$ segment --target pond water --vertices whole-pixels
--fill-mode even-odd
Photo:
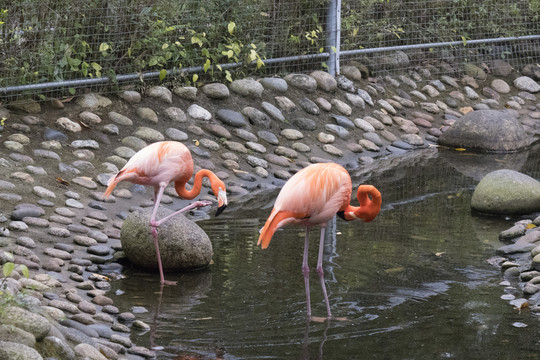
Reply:
[[[276,233],[268,249],[262,250],[256,246],[258,232],[270,212],[277,190],[263,196],[253,196],[239,208],[198,223],[208,234],[214,246],[214,263],[206,270],[167,276],[179,280],[179,286],[165,287],[161,293],[157,275],[126,268],[126,279],[113,283],[115,305],[123,311],[142,306],[149,311],[136,316],[151,326],[150,332],[132,333],[132,340],[139,345],[157,348],[159,359],[434,359],[530,359],[538,357],[540,324],[535,313],[515,310],[502,296],[513,288],[499,284],[504,280],[499,269],[486,262],[502,244],[497,240],[499,232],[511,226],[516,219],[483,216],[470,212],[470,200],[474,187],[484,174],[497,168],[514,168],[538,179],[539,150],[511,156],[479,156],[432,150],[401,160],[399,167],[381,171],[382,166],[352,170],[353,184],[368,183],[375,185],[383,194],[383,210],[372,223],[346,222],[338,218],[336,236],[325,245],[324,267],[331,308],[334,315],[348,320],[319,323],[306,321],[305,291],[301,269],[304,233],[301,228],[289,227]],[[326,311],[315,269],[318,246],[318,230],[313,230],[310,253],[312,306],[314,316],[325,316]]]

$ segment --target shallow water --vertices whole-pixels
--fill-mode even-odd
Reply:
[[[136,305],[149,310],[136,317],[152,326],[146,333],[132,333],[132,338],[138,345],[157,347],[159,359],[182,359],[186,358],[265,359],[477,359],[536,358],[540,347],[537,337],[540,327],[535,313],[517,311],[500,296],[512,290],[499,284],[503,279],[500,271],[487,262],[500,244],[497,238],[500,231],[509,227],[516,220],[472,214],[469,206],[474,186],[484,173],[497,167],[510,167],[538,178],[538,150],[511,158],[496,156],[487,158],[435,151],[406,161],[398,168],[387,170],[353,171],[353,184],[370,183],[378,187],[383,195],[383,210],[372,223],[337,221],[337,235],[326,243],[324,267],[331,308],[334,315],[348,320],[319,323],[306,321],[305,293],[301,268],[303,248],[303,229],[290,227],[277,232],[267,250],[256,247],[258,231],[269,214],[275,192],[266,197],[253,197],[240,210],[198,223],[208,234],[214,246],[214,263],[207,270],[181,274],[169,274],[168,279],[179,279],[179,285],[159,291],[158,275],[127,268],[127,278],[113,283],[113,290],[121,290],[114,300],[121,311],[129,311]],[[311,232],[310,262],[313,316],[324,316],[326,312],[320,285],[315,270],[318,246],[318,229]],[[489,168],[479,170],[478,161]]]

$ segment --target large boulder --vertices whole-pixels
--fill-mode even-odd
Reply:
[[[197,224],[180,214],[160,225],[158,229],[158,240],[163,267],[166,270],[181,270],[205,267],[211,262],[213,252],[212,245],[207,235]],[[152,207],[144,210],[131,213],[123,223],[121,231],[121,245],[126,256],[133,264],[150,269],[157,269],[157,258],[150,225]],[[157,219],[161,219],[173,212],[160,206],[157,215]]]
[[[467,114],[458,120],[447,130],[438,139],[439,144],[446,146],[488,152],[496,152],[500,153],[517,151],[530,145],[533,140],[526,132],[512,112],[507,111],[489,110],[479,110]]]
[[[482,179],[477,186],[473,194],[471,201],[471,208],[480,212],[494,214],[507,214],[511,215],[526,214],[540,211],[540,182],[522,173],[511,170],[504,169],[491,172]]]

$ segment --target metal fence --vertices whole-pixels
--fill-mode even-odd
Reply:
[[[408,71],[423,66],[433,66],[431,71],[456,72],[462,63],[487,64],[486,69],[490,68],[495,60],[504,60],[518,69],[537,62],[540,55],[540,0],[363,0],[177,0],[88,0],[84,2],[61,0],[5,0],[0,5],[0,101],[31,95],[40,99],[78,94],[87,91],[113,91],[121,85],[160,82],[190,84],[203,81],[224,81],[249,75],[264,76],[321,69],[339,73],[341,65],[356,61],[366,65],[375,73]]]

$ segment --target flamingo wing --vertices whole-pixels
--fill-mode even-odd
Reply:
[[[110,179],[104,195],[108,197],[119,182],[126,180],[136,184],[148,185],[156,187],[165,186],[171,181],[180,181],[187,182],[192,175],[193,171],[193,163],[190,152],[183,144],[172,141],[163,141],[151,144],[137,152],[115,176]]]
[[[277,198],[272,212],[261,231],[258,244],[262,244],[262,248],[266,248],[276,230],[290,223],[298,223],[306,225],[324,225],[339,211],[346,207],[350,202],[351,191],[352,187],[350,177],[345,169],[338,164],[328,163],[326,164],[313,164],[303,169],[289,179],[280,192]]]

